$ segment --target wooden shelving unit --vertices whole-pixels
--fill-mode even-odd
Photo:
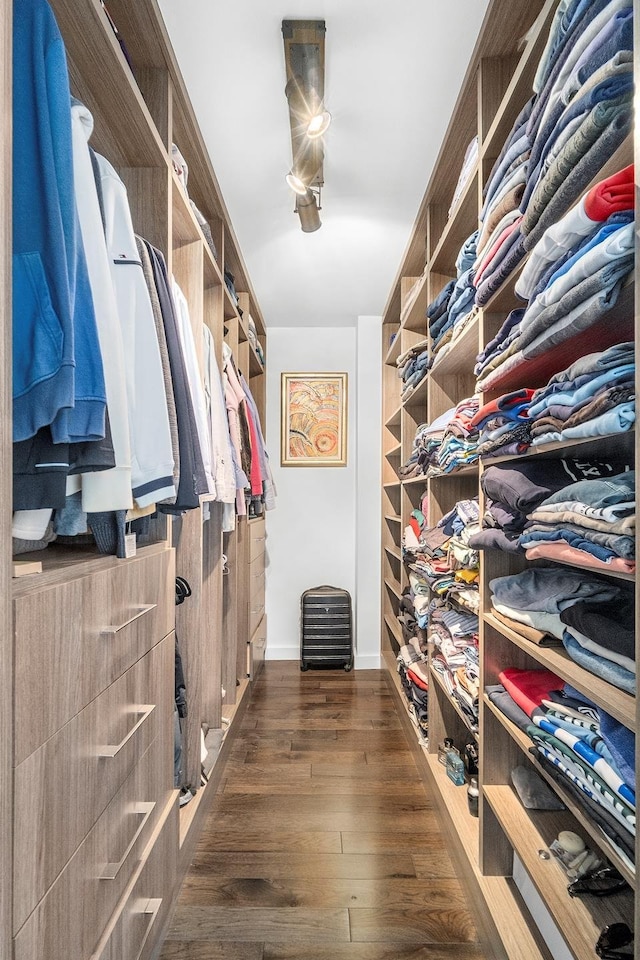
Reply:
[[[31,607],[41,606],[45,622],[49,603],[57,621],[70,617],[68,636],[78,637],[77,676],[68,686],[89,700],[73,717],[62,684],[51,692],[50,716],[66,721],[33,752],[17,748],[16,705],[7,697],[0,712],[0,846],[8,881],[0,886],[0,958],[39,960],[85,956],[143,960],[156,956],[162,933],[213,798],[222,767],[250,695],[249,672],[257,676],[259,654],[246,653],[257,637],[263,657],[266,620],[254,621],[260,594],[249,576],[264,555],[256,545],[265,539],[264,519],[239,521],[234,532],[225,535],[225,549],[234,562],[232,610],[224,610],[222,505],[203,495],[199,506],[180,517],[155,520],[150,544],[139,547],[135,561],[102,556],[92,547],[50,547],[39,555],[44,572],[12,580],[8,562],[2,565],[0,665],[7,688],[14,689],[21,663],[33,642],[34,686],[40,683],[38,657],[44,631],[25,635]],[[249,315],[253,318],[259,343],[266,354],[266,328],[156,0],[109,0],[109,12],[126,44],[132,66],[127,61],[99,0],[50,0],[66,48],[71,90],[94,115],[90,145],[113,165],[126,186],[134,230],[159,249],[188,302],[199,359],[204,326],[211,332],[219,366],[225,339],[249,385],[264,424],[266,399],[265,368],[249,338]],[[99,793],[112,774],[104,769],[76,790],[70,778],[67,815],[54,811],[25,824],[25,805],[12,791],[24,782],[26,765],[56,737],[55,769],[78,777],[79,755],[85,765],[93,755],[96,730],[85,724],[79,745],[66,730],[92,710],[126,735],[130,701],[142,703],[154,696],[153,708],[122,742],[127,789],[155,789],[148,816],[127,848],[131,799],[117,783],[111,795]],[[0,218],[0,321],[3,364],[0,440],[4,465],[11,463],[11,256],[12,2],[0,12],[0,98],[2,102]],[[189,713],[182,725],[184,782],[196,796],[180,811],[173,781],[174,633],[177,628],[186,680]],[[112,848],[128,850],[118,880],[96,894],[97,865],[90,861],[108,841]],[[161,887],[154,913],[140,926],[145,940],[125,928],[151,879]],[[11,543],[11,471],[4,469],[0,498],[3,506],[0,539],[8,556]],[[32,877],[27,895],[21,864],[32,848],[58,857]],[[96,622],[102,619],[130,632],[126,641],[96,649]],[[171,143],[177,143],[189,165],[188,197],[172,166]],[[187,578],[193,594],[176,609],[174,574]],[[130,622],[119,607],[139,601],[144,588],[152,598]],[[201,781],[201,735],[208,729],[208,780]],[[212,233],[215,256],[189,200],[197,205]],[[224,282],[225,266],[234,274],[238,303],[234,302]],[[110,699],[126,676],[127,698],[121,703]],[[27,792],[37,799],[51,778],[42,787],[34,780]],[[99,697],[113,714],[93,708]],[[82,684],[96,672],[95,690]],[[82,832],[74,805],[82,805]],[[97,663],[87,664],[89,643]]]
[[[486,17],[401,265],[386,304],[382,322],[383,450],[402,448],[398,473],[392,474],[395,458],[384,463],[381,518],[383,557],[382,651],[395,694],[406,703],[396,664],[398,638],[394,626],[398,600],[410,585],[406,565],[395,566],[411,513],[426,493],[430,528],[461,500],[480,494],[481,472],[489,466],[534,459],[574,458],[580,460],[636,457],[636,432],[535,446],[522,456],[488,459],[445,475],[402,478],[402,467],[409,459],[418,425],[432,422],[476,390],[475,360],[513,308],[521,306],[514,289],[526,259],[448,347],[431,355],[428,375],[403,398],[396,360],[428,336],[426,307],[456,274],[456,261],[461,245],[478,226],[484,186],[519,113],[532,94],[532,84],[557,6],[557,0],[537,0],[532,4],[490,0]],[[419,740],[405,710],[400,711],[403,723],[416,744],[416,760],[451,832],[453,852],[463,872],[474,880],[474,894],[492,929],[486,936],[500,958],[538,960],[551,956],[542,934],[545,928],[564,941],[574,960],[594,960],[596,940],[603,926],[621,919],[638,929],[640,898],[635,898],[635,874],[580,807],[531,754],[532,742],[481,693],[479,706],[480,818],[474,821],[468,814],[465,791],[452,785],[437,760],[437,745],[443,736],[470,737],[467,720],[430,663],[429,744]],[[507,666],[547,668],[590,698],[629,729],[636,730],[637,699],[576,664],[560,646],[539,647],[491,615],[489,579],[526,568],[527,559],[485,550],[481,562],[479,623],[480,635],[480,689],[498,681],[498,673]],[[532,366],[526,384],[522,370],[511,371],[481,396],[481,403],[523,386],[538,387],[582,355],[639,335],[640,299],[635,282],[626,283],[615,307],[594,330],[571,342],[566,363],[550,352]],[[613,898],[569,898],[566,877],[557,862],[539,856],[561,829],[574,829],[621,872],[633,890]],[[567,809],[549,815],[524,809],[510,783],[510,771],[515,764],[532,765],[559,796]],[[548,914],[539,930],[513,878],[516,857]],[[450,216],[449,208],[468,143],[478,135],[479,157]],[[630,136],[595,176],[594,183],[634,162],[634,138]],[[602,571],[601,575],[622,583],[636,580],[631,574]],[[640,3],[636,0],[633,10],[638,23]]]

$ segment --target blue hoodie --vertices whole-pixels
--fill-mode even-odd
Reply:
[[[104,438],[106,396],[94,309],[74,199],[69,81],[64,46],[52,12],[46,0],[15,0],[13,22],[13,319],[13,379],[14,441],[24,440],[34,435],[42,426],[50,425],[53,442],[70,442]]]

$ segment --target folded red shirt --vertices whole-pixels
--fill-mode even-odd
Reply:
[[[601,181],[592,188],[585,197],[585,212],[590,219],[599,222],[605,222],[613,213],[634,208],[634,165],[632,164],[622,170]]]
[[[499,674],[499,679],[512,698],[524,711],[532,719],[535,711],[539,710],[543,700],[549,699],[549,693],[563,688],[564,681],[559,677],[547,669],[532,669],[528,670],[512,667],[506,669]]]

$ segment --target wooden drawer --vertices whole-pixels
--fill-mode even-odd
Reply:
[[[248,523],[249,541],[249,562],[253,562],[256,558],[264,555],[265,549],[266,528],[264,518],[257,520],[253,520]]]
[[[247,645],[247,675],[252,682],[257,679],[261,671],[264,664],[266,646],[267,626],[267,620],[266,615],[263,615],[258,627]]]
[[[151,744],[159,738],[171,756],[170,739],[173,731],[174,669],[175,643],[173,633],[154,648],[16,768],[14,820],[16,855],[14,863],[14,929],[18,929],[58,875]],[[172,786],[171,772],[164,756],[161,763],[162,780],[158,784],[161,793]]]
[[[264,556],[259,556],[249,564],[248,572],[249,582],[249,638],[253,636],[265,612],[265,579]]]
[[[148,960],[158,943],[158,939],[171,906],[177,866],[178,832],[178,810],[174,803],[163,823],[159,825],[145,854],[144,862],[139,876],[131,893],[111,921],[103,939],[91,960]]]
[[[154,645],[175,628],[175,568],[174,551],[168,549],[160,553],[120,561],[112,568],[33,593],[15,601],[15,763],[19,764],[120,676]]]
[[[47,893],[15,936],[14,960],[89,960],[96,948],[106,927],[142,860],[144,851],[173,793],[167,786],[167,775],[170,771],[171,757],[164,757],[165,746],[159,738],[152,744]]]

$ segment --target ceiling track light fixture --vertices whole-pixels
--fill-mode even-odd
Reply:
[[[319,214],[321,188],[324,182],[323,172],[324,150],[323,136],[332,119],[324,104],[324,82],[325,20],[282,20],[282,30],[284,43],[286,74],[285,94],[288,100],[293,163],[285,179],[296,196],[295,212],[299,214],[302,232],[313,232],[321,226]]]
[[[303,195],[296,195],[296,203],[295,212],[299,215],[301,228],[302,232],[309,233],[317,231],[321,227],[321,222],[319,212],[321,208],[321,186],[313,188],[308,188]]]

